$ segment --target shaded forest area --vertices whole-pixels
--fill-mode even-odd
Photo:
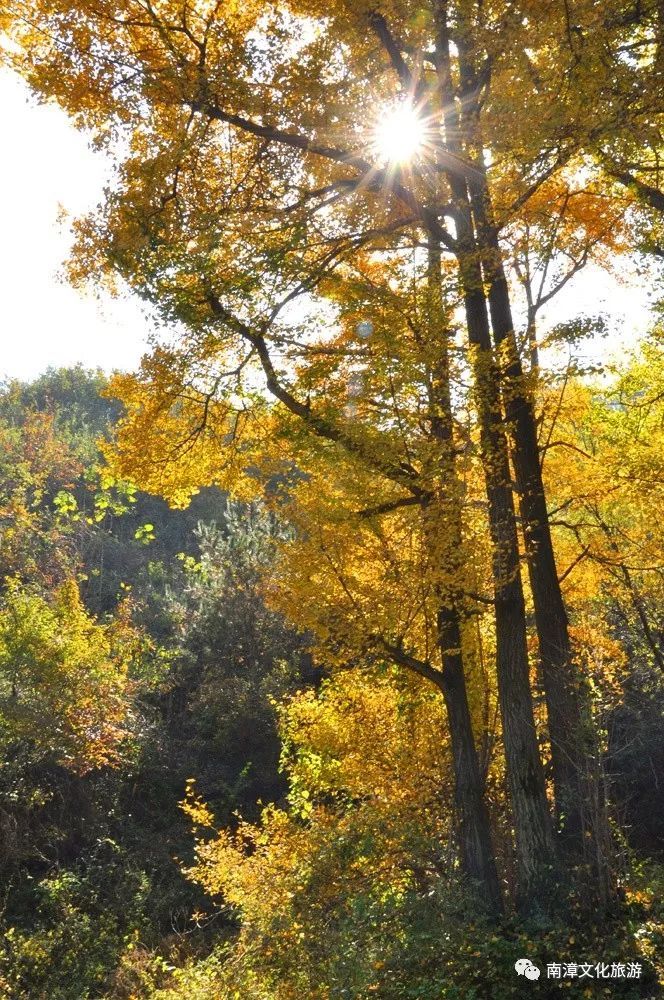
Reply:
[[[280,747],[272,701],[316,680],[301,641],[278,614],[267,609],[259,593],[259,575],[270,562],[276,529],[272,518],[252,507],[231,507],[218,490],[203,491],[186,511],[173,511],[161,500],[109,482],[100,466],[96,440],[110,432],[119,406],[99,395],[106,382],[101,376],[75,369],[52,371],[30,384],[9,383],[0,402],[3,608],[0,612],[1,834],[3,947],[0,980],[8,997],[129,996],[154,973],[162,974],[174,957],[209,950],[212,933],[228,927],[228,916],[191,922],[194,911],[209,909],[201,891],[182,875],[177,859],[192,858],[191,825],[178,806],[191,777],[225,823],[237,809],[257,818],[257,802],[283,800],[287,785],[279,770]]]

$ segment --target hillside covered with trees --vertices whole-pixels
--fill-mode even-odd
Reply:
[[[655,998],[664,984],[664,545],[664,344],[660,321],[629,346],[582,287],[585,273],[633,271],[661,297],[664,10],[661,3],[359,0],[224,3],[135,0],[18,0],[0,14],[4,56],[41,100],[57,102],[114,167],[98,209],[76,222],[68,276],[74,284],[131,292],[150,304],[162,325],[138,371],[106,376],[79,368],[47,371],[33,383],[7,382],[0,393],[0,863],[2,867],[0,989],[21,1000],[346,1000],[499,1000],[524,993]],[[554,319],[571,286],[579,290],[572,320]]]

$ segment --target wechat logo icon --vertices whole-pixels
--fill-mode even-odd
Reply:
[[[514,967],[518,975],[523,975],[530,980],[537,980],[540,976],[540,969],[536,966],[528,959],[526,958],[517,960]]]

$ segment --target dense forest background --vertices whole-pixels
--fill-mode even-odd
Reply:
[[[74,369],[50,371],[31,384],[11,383],[2,389],[1,555],[4,584],[0,627],[2,776],[0,805],[3,947],[0,981],[8,997],[128,996],[166,973],[175,957],[209,951],[213,934],[224,936],[231,924],[224,913],[192,919],[193,912],[209,910],[201,891],[182,875],[178,861],[192,856],[191,825],[178,806],[192,777],[224,823],[238,810],[256,818],[258,802],[283,799],[287,784],[279,769],[280,748],[272,700],[318,680],[301,641],[278,614],[267,610],[258,590],[259,576],[270,560],[277,529],[273,519],[256,508],[231,506],[218,490],[203,491],[186,511],[171,511],[162,500],[105,482],[95,441],[111,431],[119,406],[100,395],[107,383],[102,375]]]

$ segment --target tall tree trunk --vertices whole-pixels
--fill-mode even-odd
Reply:
[[[463,871],[471,879],[477,883],[489,911],[497,916],[503,911],[502,896],[493,850],[488,812],[484,796],[484,787],[473,732],[461,651],[461,631],[458,611],[448,605],[440,609],[438,617],[438,629],[442,663],[441,689],[445,702],[450,732],[454,770],[458,837]]]
[[[547,710],[558,828],[562,847],[571,855],[589,860],[593,866],[599,900],[605,902],[609,893],[608,857],[610,842],[597,742],[580,672],[573,659],[568,620],[557,571],[542,475],[533,402],[527,385],[516,343],[508,286],[502,260],[496,227],[493,223],[487,182],[483,177],[472,197],[476,225],[483,255],[483,271],[489,286],[489,303],[492,327],[502,373],[502,392],[507,419],[511,428],[510,438],[535,616]]]
[[[534,606],[547,708],[558,825],[561,843],[569,852],[590,862],[594,870],[597,901],[605,902],[609,893],[608,860],[610,845],[599,756],[593,734],[592,720],[573,661],[566,610],[557,573],[540,463],[534,407],[525,380],[516,342],[508,288],[493,214],[484,160],[480,122],[479,85],[476,69],[477,55],[472,46],[472,30],[459,32],[459,100],[463,110],[461,126],[456,134],[464,133],[466,158],[475,165],[467,185],[471,215],[469,225],[475,236],[476,261],[489,287],[489,309],[498,358],[499,392],[510,429],[510,440]],[[484,280],[478,283],[484,299]]]
[[[445,171],[452,195],[457,229],[457,257],[466,318],[477,411],[492,544],[497,654],[497,675],[507,774],[515,831],[520,903],[526,909],[533,903],[540,888],[550,879],[555,850],[533,711],[528,662],[525,605],[520,570],[517,531],[506,438],[504,431],[498,372],[493,354],[488,312],[473,225],[470,195],[464,175],[453,167]],[[441,110],[448,152],[460,156],[460,121],[452,79],[446,3],[436,4],[436,56]]]
[[[427,281],[427,337],[422,346],[427,358],[429,374],[428,387],[431,435],[439,448],[434,477],[439,486],[437,499],[424,507],[425,529],[431,538],[431,549],[452,586],[437,586],[441,603],[437,623],[442,666],[440,687],[445,701],[450,731],[455,779],[455,798],[459,844],[463,871],[480,885],[488,909],[495,914],[502,912],[502,895],[494,857],[485,793],[473,731],[463,662],[461,620],[463,596],[459,591],[458,580],[462,556],[461,485],[458,479],[454,449],[448,337],[442,292],[440,247],[429,238]]]
[[[534,718],[528,663],[525,604],[520,571],[516,521],[510,479],[507,445],[502,427],[497,373],[491,350],[485,299],[476,275],[464,275],[465,305],[471,352],[492,543],[497,653],[497,674],[507,771],[514,820],[521,893],[526,903],[531,893],[547,880],[554,855],[552,832]],[[465,271],[476,268],[475,255],[461,265]]]

